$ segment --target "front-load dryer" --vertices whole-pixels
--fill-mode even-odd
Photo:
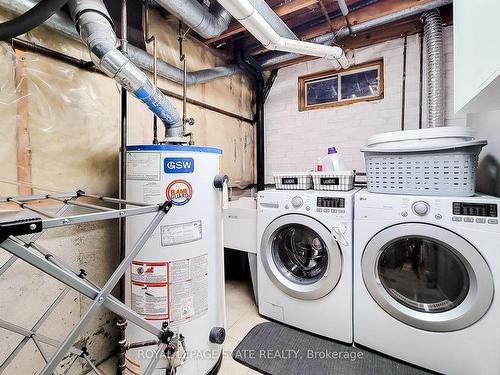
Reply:
[[[486,196],[458,197],[405,196],[370,193],[364,190],[357,193],[355,201],[354,306],[354,342],[428,369],[447,374],[500,374],[500,300],[493,296],[500,286],[500,228],[498,214],[500,199]]]
[[[258,277],[258,290],[259,312],[265,316],[303,330],[348,343],[352,342],[352,280],[353,202],[356,189],[349,192],[307,191],[285,191],[269,190],[259,192],[257,205]]]

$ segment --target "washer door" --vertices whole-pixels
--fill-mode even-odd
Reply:
[[[263,234],[260,251],[261,260],[269,277],[276,286],[284,292],[293,297],[308,300],[319,299],[333,290],[340,278],[342,270],[342,260],[341,251],[337,243],[333,238],[331,232],[319,222],[310,217],[296,214],[280,216],[268,226]]]
[[[376,234],[365,247],[361,262],[363,279],[368,291],[381,308],[398,320],[414,327],[430,331],[455,331],[469,326],[480,320],[490,307],[494,291],[492,274],[485,260],[473,246],[463,238],[452,232],[443,228],[429,224],[415,223],[406,223],[392,226]]]

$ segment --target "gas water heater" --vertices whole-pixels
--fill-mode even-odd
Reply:
[[[171,214],[162,222],[133,262],[126,276],[126,303],[138,314],[162,328],[171,330],[183,342],[178,342],[177,352],[171,356],[163,352],[153,374],[171,374],[192,375],[213,373],[218,370],[222,356],[222,344],[225,334],[225,314],[222,227],[222,210],[227,177],[220,175],[222,150],[205,147],[164,145],[127,146],[127,201],[150,203],[172,202]],[[126,371],[131,374],[143,374],[155,353],[156,345],[126,350]],[[132,217],[126,219],[127,251],[147,225],[147,218]],[[153,336],[136,326],[129,324],[126,331],[127,344],[152,340]]]

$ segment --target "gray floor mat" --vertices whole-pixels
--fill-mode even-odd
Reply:
[[[422,375],[430,373],[403,363],[364,349],[356,348],[320,337],[274,322],[265,322],[254,327],[240,343],[233,352],[233,358],[244,365],[265,374],[278,375],[312,374],[319,375],[327,374],[350,375],[358,374],[367,375]]]

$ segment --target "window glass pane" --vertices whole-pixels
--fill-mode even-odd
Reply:
[[[360,72],[342,75],[341,80],[341,100],[363,97],[379,95],[379,84],[378,69],[373,69]]]
[[[338,100],[338,77],[334,75],[334,77],[306,82],[306,105],[314,105],[326,103],[337,102]]]

